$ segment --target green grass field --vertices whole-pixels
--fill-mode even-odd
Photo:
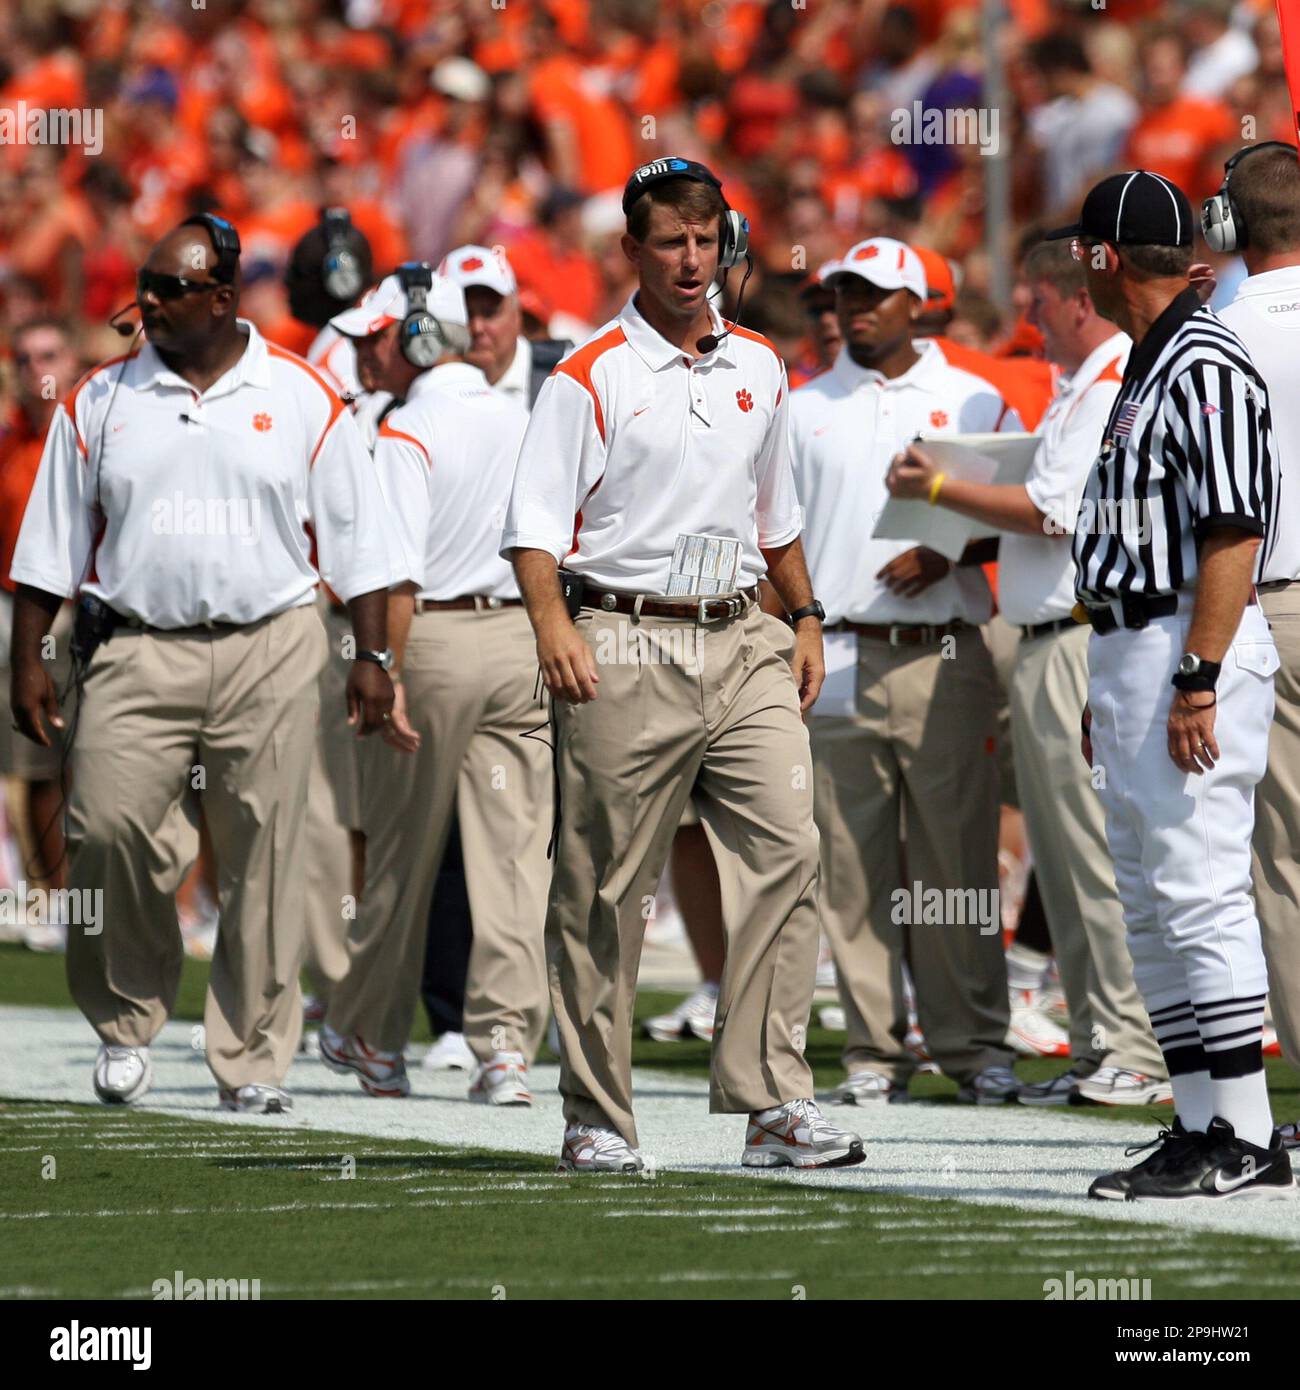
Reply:
[[[0,1103],[0,1226],[4,1231],[6,1297],[143,1297],[178,1268],[188,1277],[260,1279],[262,1297],[698,1298],[1043,1298],[1043,1282],[1070,1269],[1152,1279],[1153,1297],[1292,1297],[1282,1246],[1257,1238],[1214,1237],[1156,1227],[1133,1230],[1107,1222],[926,1199],[677,1172],[643,1180],[558,1178],[550,1159],[336,1135],[201,1123],[94,1107]],[[1209,1290],[1196,1279],[1208,1269],[1227,1281]],[[55,1177],[41,1178],[47,1155],[56,1161]],[[355,1177],[343,1178],[345,1154],[355,1160]],[[1269,1287],[1257,1277],[1270,1269],[1279,1276]]]
[[[562,1298],[1042,1298],[1044,1281],[1076,1272],[1151,1279],[1154,1298],[1292,1298],[1293,1246],[1265,1238],[1126,1224],[1081,1215],[837,1187],[833,1179],[800,1186],[765,1177],[665,1171],[650,1179],[556,1177],[552,1158],[346,1134],[198,1121],[99,1106],[0,1101],[0,1297],[150,1297],[153,1283],[181,1270],[187,1277],[259,1279],[262,1298],[361,1297]],[[0,1004],[67,1005],[61,959],[0,946]],[[685,1077],[707,1075],[706,1045],[637,1043],[636,1063]],[[814,1028],[807,1048],[821,1087],[839,1078],[839,1036]],[[187,961],[177,1015],[200,1017],[206,969]],[[1269,1071],[1278,1115],[1300,1111],[1294,1074],[1277,1063]],[[916,1080],[916,1095],[951,1102],[955,1087],[939,1077]],[[1148,1126],[1170,1111],[1157,1107],[1148,1112],[1087,1111]],[[638,1002],[641,1016],[662,1010],[673,998],[647,993]],[[1051,1073],[1058,1063],[1035,1061],[1017,1067],[1027,1079]]]

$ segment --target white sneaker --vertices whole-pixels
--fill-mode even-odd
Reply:
[[[659,1042],[677,1041],[691,1035],[703,1041],[710,1041],[713,1036],[719,985],[705,981],[698,989],[668,1014],[646,1019],[643,1030],[652,1039]]]
[[[1022,1055],[1035,1056],[1070,1057],[1069,1037],[1060,1027],[1049,1019],[1039,1006],[1039,991],[1014,990],[1009,993],[1010,1021],[1006,1039],[1007,1043]]]
[[[644,1164],[641,1155],[629,1146],[617,1131],[604,1127],[577,1123],[566,1128],[556,1173],[607,1173],[630,1174],[642,1171]]]
[[[959,1089],[957,1097],[958,1102],[985,1105],[1002,1104],[1016,1100],[1022,1086],[1009,1066],[995,1065],[984,1069]]]
[[[750,1114],[741,1164],[747,1167],[792,1166],[802,1168],[851,1166],[864,1161],[865,1153],[861,1138],[855,1133],[841,1129],[825,1118],[813,1100],[801,1099]]]
[[[41,953],[62,953],[66,951],[67,925],[61,922],[33,923],[22,928],[22,937],[24,945],[29,949]]]
[[[398,1098],[408,1096],[411,1088],[401,1052],[385,1052],[371,1048],[359,1037],[344,1037],[331,1028],[328,1023],[323,1023],[318,1038],[320,1057],[332,1071],[354,1073],[367,1094],[381,1098]]]
[[[293,1101],[283,1089],[260,1083],[250,1083],[238,1088],[219,1088],[219,1099],[221,1108],[242,1113],[279,1114],[292,1109]]]
[[[875,1103],[902,1103],[910,1100],[907,1088],[898,1086],[880,1073],[864,1070],[848,1074],[831,1095],[832,1104],[853,1105]]]
[[[1104,1066],[1092,1075],[1079,1081],[1076,1086],[1076,1093],[1082,1100],[1105,1105],[1136,1105],[1166,1103],[1172,1101],[1172,1090],[1170,1082],[1116,1066]]]
[[[152,1082],[152,1067],[148,1048],[101,1044],[93,1070],[93,1085],[96,1094],[102,1102],[130,1104],[146,1093]]]
[[[460,1032],[444,1032],[425,1053],[421,1065],[423,1069],[467,1071],[477,1068],[477,1060]]]
[[[821,1027],[831,1032],[846,1032],[846,1012],[840,1005],[826,1005],[819,1010],[818,1019]]]
[[[527,1082],[527,1066],[523,1055],[518,1052],[500,1052],[480,1068],[469,1091],[470,1102],[502,1106],[531,1106],[532,1098]]]

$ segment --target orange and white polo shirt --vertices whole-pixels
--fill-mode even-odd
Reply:
[[[738,327],[709,353],[694,359],[663,338],[640,314],[632,297],[621,312],[556,368],[539,393],[521,449],[501,544],[503,556],[517,547],[543,550],[594,584],[634,592],[666,594],[676,539],[685,533],[718,536],[739,541],[738,587],[751,587],[767,571],[761,550],[786,544],[798,537],[803,522],[791,472],[788,444],[789,391],[784,364],[773,345],[759,334]],[[715,316],[714,333],[728,326]]]
[[[345,600],[408,579],[389,539],[386,507],[375,472],[349,412],[323,378],[301,358],[265,341],[250,322],[238,320],[249,344],[235,365],[203,394],[167,367],[151,344],[92,369],[55,413],[17,544],[11,573],[15,580],[62,596],[91,593],[119,612],[164,629],[214,622],[248,623],[312,601],[321,577]]]

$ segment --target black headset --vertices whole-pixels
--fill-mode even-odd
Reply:
[[[750,228],[748,218],[730,207],[723,193],[720,180],[704,164],[675,157],[667,157],[648,162],[635,170],[628,180],[622,198],[622,209],[625,217],[640,197],[657,184],[676,178],[686,178],[715,187],[722,199],[724,210],[721,219],[719,242],[719,269],[729,269],[748,257]]]
[[[329,207],[322,210],[321,225],[326,238],[327,248],[321,266],[321,282],[326,294],[339,302],[352,303],[364,288],[364,274],[359,259],[349,245],[354,230],[349,210],[341,207]]]
[[[1232,197],[1229,186],[1231,175],[1235,167],[1248,156],[1256,152],[1272,148],[1287,149],[1294,155],[1297,151],[1295,146],[1279,141],[1270,140],[1243,147],[1226,162],[1223,181],[1218,192],[1203,202],[1201,216],[1202,232],[1207,245],[1212,251],[1226,253],[1241,251],[1248,245],[1248,230],[1239,208]]]
[[[399,329],[399,339],[403,355],[410,364],[422,370],[432,369],[446,350],[462,354],[469,346],[469,333],[458,325],[441,323],[428,309],[428,297],[433,285],[433,271],[429,262],[405,262],[398,266],[396,272],[408,305],[408,312]]]
[[[228,284],[233,283],[241,252],[241,244],[237,230],[230,221],[211,212],[204,212],[191,215],[182,221],[181,226],[203,226],[207,231],[217,254],[217,264],[211,272],[216,280]]]

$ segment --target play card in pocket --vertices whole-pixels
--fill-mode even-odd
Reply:
[[[676,539],[667,592],[669,596],[726,594],[734,592],[740,557],[740,543],[737,539],[699,534],[681,534]]]

